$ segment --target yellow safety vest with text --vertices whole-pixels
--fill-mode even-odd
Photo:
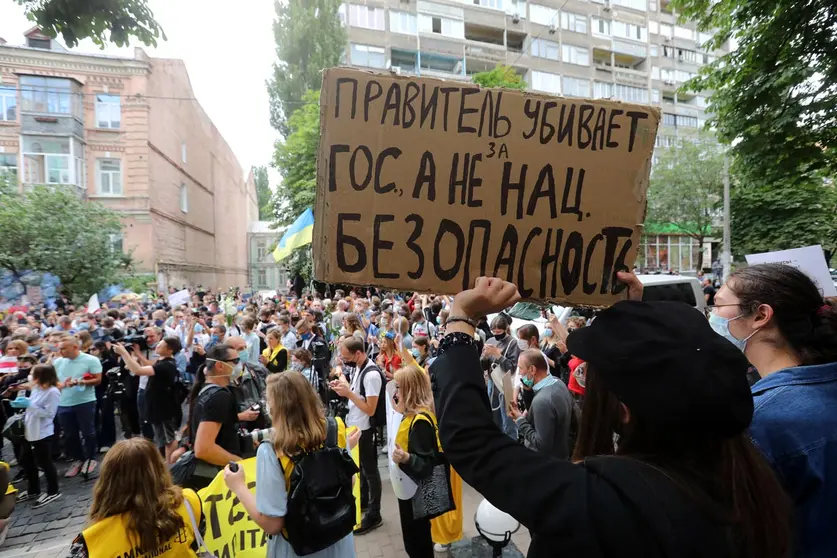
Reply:
[[[89,558],[195,558],[197,553],[191,548],[195,538],[192,525],[186,508],[185,501],[189,502],[197,523],[200,524],[202,512],[200,499],[193,490],[183,489],[184,502],[177,511],[183,519],[184,525],[172,538],[154,549],[141,549],[131,542],[128,536],[127,524],[128,518],[127,514],[109,517],[100,521],[84,530],[82,534],[86,544]],[[138,540],[134,535],[133,540]]]
[[[436,432],[436,436],[437,450],[441,452],[441,446],[438,435],[438,429],[436,419],[433,413],[428,410],[423,410],[410,417],[406,416],[401,421],[396,437],[396,444],[404,451],[408,453],[409,433],[415,420],[422,420],[430,422]]]

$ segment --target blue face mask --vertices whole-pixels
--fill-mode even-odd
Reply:
[[[731,333],[729,327],[729,323],[744,316],[743,314],[730,319],[719,316],[713,311],[709,316],[709,324],[716,333],[730,342],[743,352],[746,350],[747,341],[757,332],[755,331],[742,340],[735,338]]]
[[[415,348],[413,348],[412,350],[411,348],[411,353],[413,357],[413,358],[417,359],[421,356],[419,350]]]
[[[552,336],[553,334],[553,330],[550,328],[545,328],[544,331],[544,337],[548,338]]]
[[[301,335],[301,337],[303,340],[307,340],[311,338],[311,333],[309,332],[310,333],[305,333]]]
[[[211,342],[213,343],[217,343],[219,340],[219,336],[217,335],[212,335],[210,338]]]

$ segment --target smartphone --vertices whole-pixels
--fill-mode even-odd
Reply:
[[[260,409],[260,405],[258,404],[254,404],[249,408],[253,411],[259,411]]]

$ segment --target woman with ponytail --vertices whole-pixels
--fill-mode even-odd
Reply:
[[[837,556],[837,538],[831,533],[837,520],[837,415],[837,301],[824,299],[819,288],[806,274],[791,266],[779,264],[763,264],[749,267],[732,274],[716,296],[710,323],[717,332],[741,350],[756,369],[761,379],[752,386],[754,413],[750,434],[754,442],[774,468],[795,504],[796,554],[800,556]]]

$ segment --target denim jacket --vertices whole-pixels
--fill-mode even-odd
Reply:
[[[821,365],[803,366],[784,369],[759,380],[752,388],[754,399],[754,414],[750,430],[753,441],[771,464],[794,502],[795,508],[795,555],[808,558],[837,556],[837,430],[837,362]]]

